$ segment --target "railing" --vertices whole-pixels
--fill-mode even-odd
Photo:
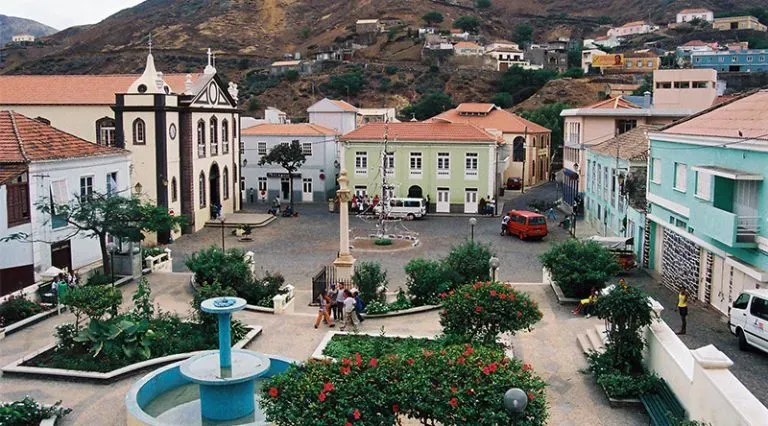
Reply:
[[[759,227],[760,217],[750,216],[737,216],[737,242],[754,242],[758,234],[760,229]]]

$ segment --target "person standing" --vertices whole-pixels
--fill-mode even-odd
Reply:
[[[688,297],[688,292],[686,288],[682,287],[678,295],[677,310],[681,318],[681,329],[675,334],[681,335],[686,335],[688,309],[687,305]]]
[[[555,211],[553,207],[551,207],[546,211],[547,219],[554,221],[555,221],[557,217]]]
[[[317,329],[322,319],[327,323],[329,328],[333,328],[335,325],[330,317],[328,312],[330,299],[327,294],[325,290],[321,290],[318,296],[318,301],[320,305],[317,317],[314,326],[315,329]]]
[[[344,316],[343,312],[344,302],[345,297],[344,292],[345,292],[343,283],[338,283],[337,288],[335,301],[336,301],[335,307],[336,311],[335,316],[337,321],[343,321]]]
[[[344,294],[345,298],[343,302],[343,307],[344,325],[339,329],[343,331],[347,328],[347,326],[351,325],[354,331],[357,331],[359,323],[359,319],[355,313],[356,305],[356,301],[352,294],[349,290],[344,290]]]
[[[358,289],[354,289],[353,292],[353,296],[355,300],[355,313],[361,323],[364,321],[362,314],[365,308],[365,305],[360,297]]]
[[[507,232],[508,223],[510,219],[509,213],[505,213],[505,214],[501,222],[501,231],[500,236],[505,236]]]
[[[329,308],[335,321],[339,321],[339,317],[337,313],[337,301],[338,291],[334,282],[330,286],[330,291],[328,294],[330,300],[330,304]]]

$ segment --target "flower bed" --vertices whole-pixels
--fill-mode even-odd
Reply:
[[[30,300],[23,297],[12,297],[0,305],[0,328],[6,327],[18,322],[46,311],[48,308],[36,302]]]
[[[55,424],[56,419],[63,417],[73,410],[61,407],[61,400],[50,406],[45,406],[28,396],[21,400],[8,403],[0,403],[0,425],[9,426],[26,426],[42,424],[46,421],[51,425]]]

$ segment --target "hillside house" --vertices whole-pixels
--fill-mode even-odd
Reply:
[[[638,35],[650,33],[657,30],[658,26],[653,25],[644,21],[635,21],[624,24],[620,27],[615,27],[610,29],[607,34],[609,36],[615,36],[617,37]]]
[[[621,46],[621,40],[617,36],[613,35],[606,35],[604,36],[599,36],[595,38],[592,42],[593,45],[604,48],[615,48]]]
[[[513,42],[497,41],[486,46],[486,55],[489,60],[489,64],[491,68],[497,71],[504,71],[514,66],[517,66],[526,69],[542,69],[541,65],[533,65],[524,59],[524,52],[519,49],[519,45]]]
[[[756,17],[747,15],[749,16],[739,16],[731,17],[715,18],[713,24],[713,28],[721,31],[738,30],[751,30],[765,32],[767,29],[766,25],[760,23]]]
[[[68,271],[87,270],[100,266],[102,258],[99,240],[83,234],[73,235],[77,230],[64,219],[42,213],[36,208],[36,204],[53,202],[57,205],[65,204],[80,196],[85,197],[95,192],[100,194],[117,193],[127,196],[131,194],[130,152],[125,149],[93,143],[13,111],[0,111],[0,233],[0,238],[23,232],[29,236],[26,241],[10,241],[3,243],[0,259],[0,297],[21,290],[27,293],[35,290],[41,278],[39,274],[52,266]]]
[[[559,44],[534,45],[525,50],[525,56],[531,64],[541,66],[545,69],[550,69],[559,72],[565,72],[569,67],[567,50]]]
[[[421,58],[441,58],[453,55],[454,53],[454,47],[448,38],[440,35],[427,35],[425,42],[421,51]]]
[[[675,51],[678,66],[685,67],[691,63],[691,55],[696,52],[712,52],[719,49],[719,44],[715,42],[708,43],[700,40],[692,40],[682,45],[677,47]]]
[[[455,108],[437,115],[428,120],[432,122],[467,123],[480,127],[493,134],[501,134],[506,148],[499,151],[499,181],[505,181],[510,177],[523,177],[526,187],[548,181],[550,168],[551,131],[548,129],[489,103],[462,103]]]
[[[20,34],[12,36],[12,41],[14,43],[22,43],[33,42],[36,40],[35,36],[28,34]]]
[[[469,40],[470,37],[470,33],[466,31],[459,29],[454,28],[450,30],[450,37],[453,42],[461,41],[465,41]]]
[[[696,9],[684,9],[677,13],[676,18],[676,23],[680,23],[689,22],[697,19],[706,22],[714,22],[714,14],[712,10],[701,8]]]
[[[313,65],[312,61],[302,60],[284,60],[273,62],[270,66],[270,75],[276,76],[285,74],[290,71],[295,71],[301,74],[311,74],[313,70]]]
[[[581,66],[585,74],[590,72],[592,65],[593,56],[603,56],[607,53],[598,49],[587,49],[582,51],[581,56]]]
[[[462,41],[454,44],[454,52],[456,56],[481,56],[485,54],[485,49],[481,46],[476,43],[467,41]]]
[[[753,72],[768,71],[768,49],[748,49],[744,50],[734,50],[703,52],[694,52],[691,56],[691,66],[696,69],[701,69],[706,68],[716,70],[720,72]]]

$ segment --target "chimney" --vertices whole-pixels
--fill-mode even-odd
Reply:
[[[649,91],[645,91],[644,94],[644,98],[643,107],[647,109],[651,108],[651,92]]]

